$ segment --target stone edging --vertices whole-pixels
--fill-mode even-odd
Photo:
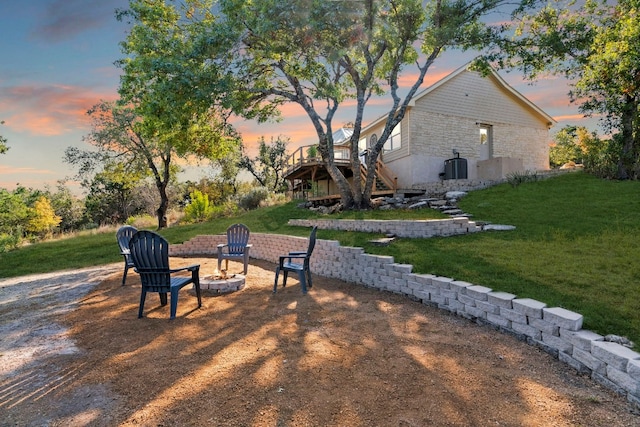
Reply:
[[[412,273],[413,265],[395,263],[393,257],[367,254],[363,248],[343,247],[336,241],[318,239],[311,261],[311,268],[314,274],[404,295],[415,301],[437,307],[481,324],[488,325],[503,332],[509,333],[528,343],[539,347],[581,373],[590,375],[594,381],[626,397],[631,404],[640,408],[640,354],[620,344],[606,341],[603,336],[591,331],[582,329],[583,318],[581,314],[558,307],[548,307],[545,303],[504,292],[498,292],[486,287],[439,276]],[[279,255],[294,251],[305,251],[308,239],[283,235],[252,233],[250,237],[251,257],[277,263]],[[226,242],[226,235],[200,235],[187,242],[170,246],[170,255],[175,256],[217,255],[217,244]]]

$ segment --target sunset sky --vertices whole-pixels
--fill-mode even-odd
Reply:
[[[0,134],[8,139],[9,151],[0,157],[0,188],[14,189],[17,183],[27,187],[42,188],[47,184],[54,189],[57,181],[74,175],[76,171],[63,162],[64,150],[70,146],[89,148],[82,140],[91,128],[85,112],[99,100],[116,100],[120,71],[113,63],[122,56],[118,43],[126,37],[126,25],[115,20],[114,9],[127,7],[128,0],[22,0],[0,2],[0,50],[3,58],[0,62],[0,122]],[[576,107],[569,103],[567,83],[558,78],[549,78],[532,85],[526,82],[516,73],[501,73],[507,82],[558,121],[551,134],[568,124],[583,125],[596,130],[596,121],[582,118]],[[315,142],[313,129],[300,106],[288,106],[283,110],[286,120],[276,124],[258,124],[241,120],[235,122],[246,146],[254,146],[261,135],[268,140],[281,134],[291,139],[290,149]],[[474,55],[451,52],[444,55],[431,67],[424,88],[468,62]],[[383,112],[384,100],[374,100],[367,112],[365,122],[378,118]],[[192,172],[187,179],[198,179],[205,172]],[[345,122],[352,120],[346,108],[342,116]],[[68,186],[75,191],[80,191],[75,183],[69,181]]]

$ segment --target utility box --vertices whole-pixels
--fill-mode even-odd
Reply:
[[[456,154],[456,157],[449,159],[445,160],[444,165],[444,180],[455,179],[467,179],[468,175],[467,172],[467,160],[459,157],[459,154]]]

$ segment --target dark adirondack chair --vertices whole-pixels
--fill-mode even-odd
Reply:
[[[309,263],[311,256],[315,246],[317,226],[314,226],[310,234],[308,247],[306,252],[301,251],[289,252],[289,255],[279,256],[279,263],[276,269],[275,281],[273,291],[275,294],[277,291],[278,279],[280,272],[283,272],[283,287],[286,286],[287,277],[289,272],[297,272],[303,295],[307,293],[307,285],[310,289],[312,286],[312,281]]]
[[[227,244],[220,244],[217,246],[218,256],[218,269],[220,272],[223,259],[226,263],[225,267],[228,271],[228,263],[229,259],[242,259],[244,263],[244,267],[243,274],[247,275],[248,266],[249,252],[252,245],[248,244],[250,233],[248,227],[242,224],[236,224],[229,226],[226,232],[227,236]]]
[[[198,302],[198,308],[201,308],[201,294],[199,276],[199,265],[194,265],[177,269],[169,269],[169,244],[163,237],[153,232],[144,230],[138,232],[131,238],[129,246],[135,270],[140,276],[142,284],[142,289],[138,317],[143,317],[143,309],[147,292],[155,292],[159,293],[161,305],[167,305],[167,293],[171,293],[170,318],[174,319],[176,314],[179,290],[190,283],[194,285]],[[190,271],[192,276],[182,276],[172,277],[173,274],[181,271]]]
[[[127,225],[119,228],[116,234],[116,238],[119,246],[121,255],[123,255],[124,259],[124,271],[122,281],[122,286],[125,285],[128,269],[134,267],[134,265],[130,255],[129,242],[132,237],[138,230],[132,226]]]

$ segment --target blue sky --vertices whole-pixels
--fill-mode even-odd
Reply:
[[[102,99],[111,100],[116,99],[120,71],[113,63],[122,56],[118,43],[126,37],[126,25],[115,19],[115,8],[127,8],[128,0],[24,0],[0,2],[0,49],[3,59],[0,63],[0,121],[6,121],[0,128],[0,134],[8,139],[9,151],[0,157],[0,188],[14,189],[17,183],[32,188],[55,187],[57,181],[74,175],[75,170],[63,162],[64,150],[70,146],[89,148],[81,139],[90,131],[90,123],[85,112]],[[501,73],[507,82],[558,121],[552,133],[567,124],[584,125],[594,129],[593,120],[583,120],[575,107],[569,104],[567,83],[560,79],[550,78],[531,85],[523,81],[517,73]],[[261,135],[268,139],[282,134],[291,138],[291,149],[314,142],[313,130],[300,107],[289,106],[284,109],[286,120],[280,123],[259,125],[237,119],[236,124],[248,146],[254,145]],[[425,82],[426,87],[470,60],[472,55],[450,52],[435,62]],[[383,112],[373,107],[365,118],[372,121]],[[79,191],[79,185],[70,181],[67,185],[75,191]],[[198,179],[192,174],[189,179]]]

